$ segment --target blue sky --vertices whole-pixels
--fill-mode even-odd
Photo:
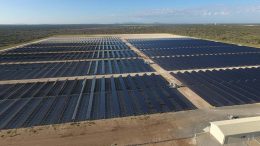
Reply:
[[[87,24],[98,23],[102,24],[115,23],[195,23],[260,23],[260,0],[0,0],[0,24]]]

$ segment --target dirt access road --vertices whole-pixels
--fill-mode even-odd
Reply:
[[[89,146],[132,145],[157,145],[188,146],[192,146],[196,145],[196,139],[194,137],[195,133],[199,133],[203,132],[203,129],[208,126],[210,121],[214,121],[227,119],[229,115],[238,115],[242,117],[259,116],[260,106],[259,104],[254,104],[252,105],[247,105],[207,109],[202,109],[190,111],[157,114],[142,116],[119,118],[75,123],[71,123],[56,125],[41,126],[29,128],[23,128],[15,130],[2,130],[0,133],[0,146],[75,146]]]

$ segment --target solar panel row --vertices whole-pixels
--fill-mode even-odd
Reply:
[[[0,65],[0,80],[8,80],[29,79],[44,78],[63,77],[76,76],[97,75],[112,74],[133,73],[148,72],[152,72],[153,70],[149,65],[145,64],[143,60],[139,59],[119,59],[117,60],[108,60],[86,61],[67,62],[53,63],[41,63],[19,64],[10,64]]]
[[[246,47],[241,47],[235,46],[237,47],[226,46],[222,46],[224,47],[198,47],[180,48],[161,48],[146,50],[142,50],[143,52],[149,56],[170,56],[187,55],[206,54],[216,54],[239,53],[260,53],[260,50],[258,49]]]
[[[137,56],[134,52],[129,50],[127,51],[123,51],[119,50],[121,51],[105,51],[85,52],[81,52],[61,53],[48,53],[28,54],[0,54],[0,62],[8,62],[8,63],[13,62],[17,62],[36,61],[49,61],[64,60],[68,60],[93,59],[97,59],[116,58],[122,58],[137,57]]]
[[[8,51],[9,55],[11,53],[31,53],[44,52],[49,53],[47,52],[52,52],[75,51],[94,51],[105,51],[122,50],[131,50],[125,45],[108,45],[100,46],[96,45],[80,46],[75,46],[71,47],[65,46],[60,46],[56,47],[54,46],[44,47],[40,45],[39,46],[35,46],[29,47],[28,46],[18,49]]]

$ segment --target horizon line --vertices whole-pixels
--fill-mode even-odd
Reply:
[[[198,24],[202,25],[209,24],[213,25],[230,24],[250,24],[255,25],[255,24],[259,25],[260,23],[235,23],[237,22],[231,23],[161,23],[157,22],[153,23],[142,23],[134,22],[130,22],[128,23],[36,23],[38,24],[30,23],[16,23],[4,24],[0,24],[1,25],[139,25],[143,24],[150,25],[161,25],[159,24],[164,25],[162,24],[167,25],[200,25]]]

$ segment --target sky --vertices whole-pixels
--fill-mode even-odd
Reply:
[[[196,23],[260,23],[260,0],[0,0],[0,24],[103,24],[126,23],[165,23],[180,24],[187,23],[191,24]]]

